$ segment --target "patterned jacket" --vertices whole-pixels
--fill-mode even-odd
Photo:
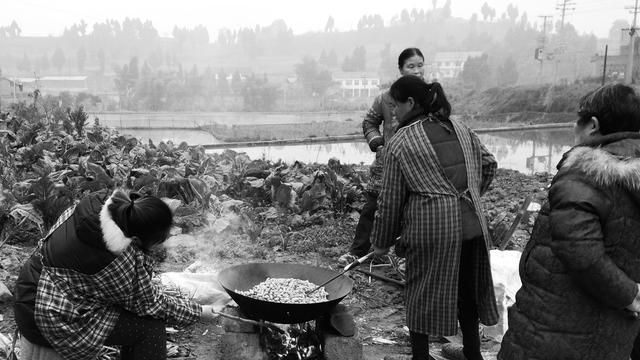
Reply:
[[[201,306],[186,299],[166,295],[152,279],[152,260],[139,249],[130,244],[131,239],[127,238],[113,220],[106,209],[110,200],[98,195],[90,195],[81,201],[75,209],[64,214],[36,253],[25,264],[17,282],[16,297],[16,319],[20,330],[25,334],[40,334],[65,359],[94,359],[116,324],[121,310],[126,310],[142,316],[150,316],[180,325],[187,325],[196,321],[202,312]]]
[[[468,191],[458,192],[445,175],[422,124],[426,117],[400,129],[387,145],[382,188],[379,196],[371,242],[377,247],[384,248],[395,245],[397,237],[401,235],[400,245],[406,249],[407,270],[405,299],[407,311],[407,324],[410,330],[421,333],[451,335],[457,333],[457,298],[459,265],[462,240],[460,198],[470,197],[481,225],[485,242],[476,242],[474,270],[480,320],[487,325],[496,324],[498,317],[489,260],[490,239],[481,206],[480,197],[487,189],[495,174],[497,164],[494,158],[480,142],[475,133],[465,125],[452,119],[453,126],[463,151],[468,180]]]
[[[398,123],[393,114],[393,100],[390,96],[388,90],[375,98],[371,107],[364,116],[363,125],[363,133],[371,151],[376,152],[376,156],[370,168],[370,174],[371,178],[367,190],[376,193],[380,191],[382,180],[383,164],[382,151],[377,151],[378,146],[384,146],[391,138],[394,134],[397,127]]]
[[[542,359],[597,360],[627,360],[640,327],[640,323],[625,309],[635,298],[640,277],[640,133],[617,133],[601,137],[587,144],[575,147],[565,154],[549,189],[548,200],[543,206],[535,222],[531,238],[525,248],[520,261],[521,288],[516,295],[516,302],[509,310],[509,328],[503,339],[499,358],[506,360]]]

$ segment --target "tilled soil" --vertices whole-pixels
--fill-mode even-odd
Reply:
[[[267,220],[256,225],[263,228],[277,228],[282,235],[280,241],[262,238],[269,232],[262,231],[257,238],[244,234],[230,234],[193,247],[179,247],[169,252],[159,271],[181,271],[196,261],[218,270],[232,265],[249,262],[275,262],[307,264],[335,269],[343,267],[337,263],[337,258],[348,250],[358,219],[350,214],[339,215],[326,214],[315,218],[313,224],[286,226]],[[359,272],[352,272],[348,275],[356,281],[353,291],[343,302],[352,312],[364,343],[365,359],[382,359],[388,355],[410,354],[408,330],[404,321],[403,293],[399,286],[369,277]],[[490,190],[483,198],[487,217],[495,232],[510,226],[525,197],[531,195],[534,201],[541,204],[546,196],[546,188],[551,178],[548,174],[529,176],[513,171],[499,170]],[[198,323],[169,335],[176,358],[191,359],[220,359],[218,340],[223,331],[216,323]],[[33,246],[5,245],[0,248],[0,279],[12,290],[20,267],[33,250]],[[529,237],[535,213],[526,216],[517,228],[507,249],[522,249]],[[2,303],[0,307],[0,334],[13,334],[15,327],[10,303]],[[382,266],[371,268],[365,265],[366,269],[401,281],[401,275],[391,266]],[[496,349],[496,343],[486,342],[483,347],[487,359],[491,359]],[[212,238],[210,231],[201,229],[196,239]],[[437,350],[440,345],[434,337],[433,348]]]

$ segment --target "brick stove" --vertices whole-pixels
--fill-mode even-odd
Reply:
[[[258,327],[255,325],[222,317],[221,324],[225,332],[221,337],[221,342],[220,346],[223,359],[228,360],[269,360],[267,353],[260,344],[260,336]],[[345,337],[340,335],[328,325],[328,320],[316,320],[316,330],[322,343],[324,351],[324,356],[326,360],[363,360],[363,347],[362,340],[357,331],[354,336]],[[234,316],[243,317],[237,308],[225,308],[224,313]]]

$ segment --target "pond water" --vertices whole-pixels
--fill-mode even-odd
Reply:
[[[195,129],[191,130],[181,129],[118,129],[119,133],[124,134],[128,134],[142,139],[146,143],[148,138],[156,144],[161,141],[166,141],[170,140],[176,144],[186,141],[190,145],[196,145],[217,144],[221,142],[210,133],[206,131]]]
[[[562,157],[563,153],[570,149],[573,139],[571,130],[539,131],[531,131],[508,132],[495,134],[480,134],[479,137],[488,149],[496,158],[500,168],[512,169],[527,174],[542,172],[556,173],[555,167]],[[374,155],[364,141],[355,143],[334,143],[280,146],[235,148],[233,150],[239,152],[245,152],[251,159],[264,159],[274,161],[281,160],[287,163],[291,163],[297,160],[307,163],[317,162],[326,163],[331,158],[338,158],[342,164],[368,164],[373,161]],[[212,153],[222,153],[224,149],[207,150]]]
[[[480,139],[496,158],[500,168],[512,169],[527,174],[532,174],[538,172],[546,172],[555,173],[555,167],[561,158],[563,153],[567,151],[572,144],[573,139],[571,130],[544,130],[509,132],[479,135]],[[368,145],[364,141],[345,143],[319,143],[300,145],[272,146],[233,148],[234,151],[247,153],[250,158],[276,161],[281,160],[287,163],[298,161],[309,163],[327,163],[330,158],[337,158],[342,164],[369,164],[374,160],[374,155],[369,149]],[[207,132],[199,130],[184,130],[150,129],[138,130],[124,129],[120,132],[140,137],[145,141],[149,139],[155,142],[171,140],[175,143],[185,141],[191,145],[200,145],[220,143],[220,141]],[[211,153],[222,153],[224,149],[206,150]]]

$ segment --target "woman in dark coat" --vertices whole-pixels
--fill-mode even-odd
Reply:
[[[413,358],[417,360],[428,359],[428,334],[456,335],[458,318],[463,335],[463,352],[468,360],[481,360],[478,320],[487,325],[495,324],[498,317],[489,260],[489,236],[479,197],[486,191],[494,176],[497,164],[494,158],[480,142],[476,134],[463,124],[448,118],[451,108],[439,83],[427,84],[415,76],[403,76],[392,85],[390,93],[395,102],[395,113],[400,123],[400,128],[388,143],[385,155],[382,188],[379,198],[372,237],[375,252],[380,255],[387,253],[389,247],[397,244],[406,249],[406,317],[411,336]]]
[[[542,208],[534,226],[532,236],[521,257],[520,270],[522,285],[516,296],[516,302],[509,310],[509,328],[503,339],[499,360],[547,360],[551,359],[600,360],[628,360],[640,325],[636,317],[640,307],[639,285],[640,279],[640,133],[640,99],[631,87],[617,84],[602,86],[581,99],[575,128],[576,146],[566,153],[558,166],[558,172],[552,181],[547,202]]]

